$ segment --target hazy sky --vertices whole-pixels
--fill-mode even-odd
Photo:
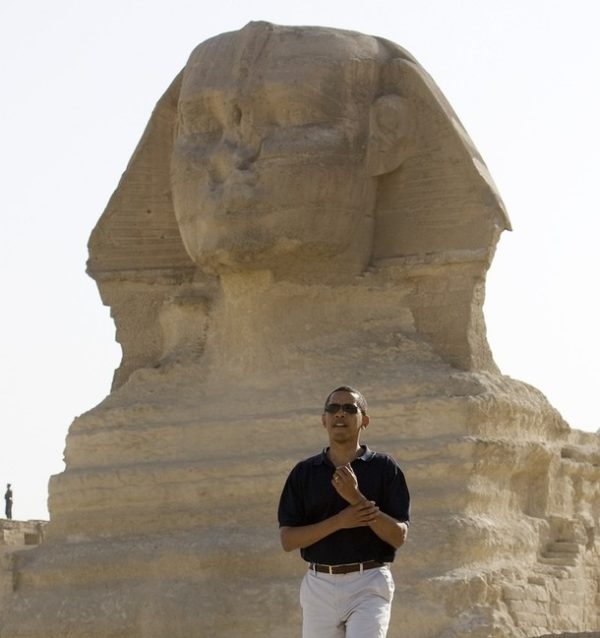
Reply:
[[[501,371],[539,387],[573,427],[593,431],[600,427],[597,399],[600,381],[596,247],[600,231],[598,192],[600,141],[599,45],[600,4],[594,0],[491,0],[279,1],[93,0],[0,0],[0,57],[2,68],[0,111],[1,240],[0,269],[2,298],[0,485],[13,482],[15,519],[46,518],[47,477],[61,471],[65,436],[72,419],[104,399],[120,355],[108,309],[102,306],[94,282],[85,275],[86,243],[134,149],[155,104],[196,44],[218,33],[238,29],[251,20],[345,28],[387,37],[408,49],[431,74],[452,105],[487,163],[505,202],[515,231],[502,236],[488,279],[486,313],[489,340]]]

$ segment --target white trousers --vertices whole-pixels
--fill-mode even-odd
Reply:
[[[303,611],[303,638],[385,638],[389,624],[394,587],[393,577],[388,566],[346,574],[329,575],[309,569],[302,582],[300,590],[300,601]]]

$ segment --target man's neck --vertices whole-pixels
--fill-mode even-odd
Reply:
[[[355,445],[345,446],[341,446],[333,444],[327,449],[327,456],[334,466],[337,467],[350,463],[360,456],[363,451],[362,447],[358,443]]]

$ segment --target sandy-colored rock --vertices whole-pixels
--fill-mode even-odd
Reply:
[[[411,535],[394,564],[397,586],[390,636],[524,638],[550,633],[598,630],[600,451],[597,435],[572,431],[538,390],[500,375],[487,345],[482,308],[486,275],[500,233],[510,224],[485,165],[440,90],[410,54],[386,40],[344,31],[251,23],[239,31],[218,36],[200,45],[159,103],[121,181],[91,237],[89,269],[114,317],[124,356],[108,398],[72,423],[67,440],[65,471],[50,481],[48,542],[21,558],[0,625],[0,638],[176,638],[194,636],[290,637],[299,635],[298,582],[304,567],[299,557],[282,554],[274,515],[282,483],[294,462],[321,447],[320,408],[328,389],[345,382],[362,388],[372,407],[368,444],[394,454],[405,470],[413,498]]]
[[[17,564],[19,552],[33,548],[43,542],[47,521],[35,520],[24,521],[0,519],[0,614],[2,614],[4,597],[9,597],[18,585],[18,571]]]

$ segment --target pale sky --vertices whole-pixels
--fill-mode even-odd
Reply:
[[[65,436],[73,418],[97,404],[106,395],[120,355],[108,309],[102,306],[94,281],[85,275],[86,242],[129,160],[155,104],[196,44],[218,33],[238,29],[251,20],[345,28],[385,37],[407,48],[431,74],[456,111],[487,164],[508,209],[515,232],[503,234],[488,279],[485,310],[490,345],[502,372],[540,388],[573,427],[590,431],[600,428],[597,405],[600,350],[595,330],[600,321],[595,254],[600,230],[597,184],[600,165],[600,47],[597,31],[600,20],[600,4],[594,0],[382,0],[222,1],[153,0],[0,0],[0,87],[1,282],[0,486],[13,483],[15,519],[45,518],[48,476],[61,471]]]

